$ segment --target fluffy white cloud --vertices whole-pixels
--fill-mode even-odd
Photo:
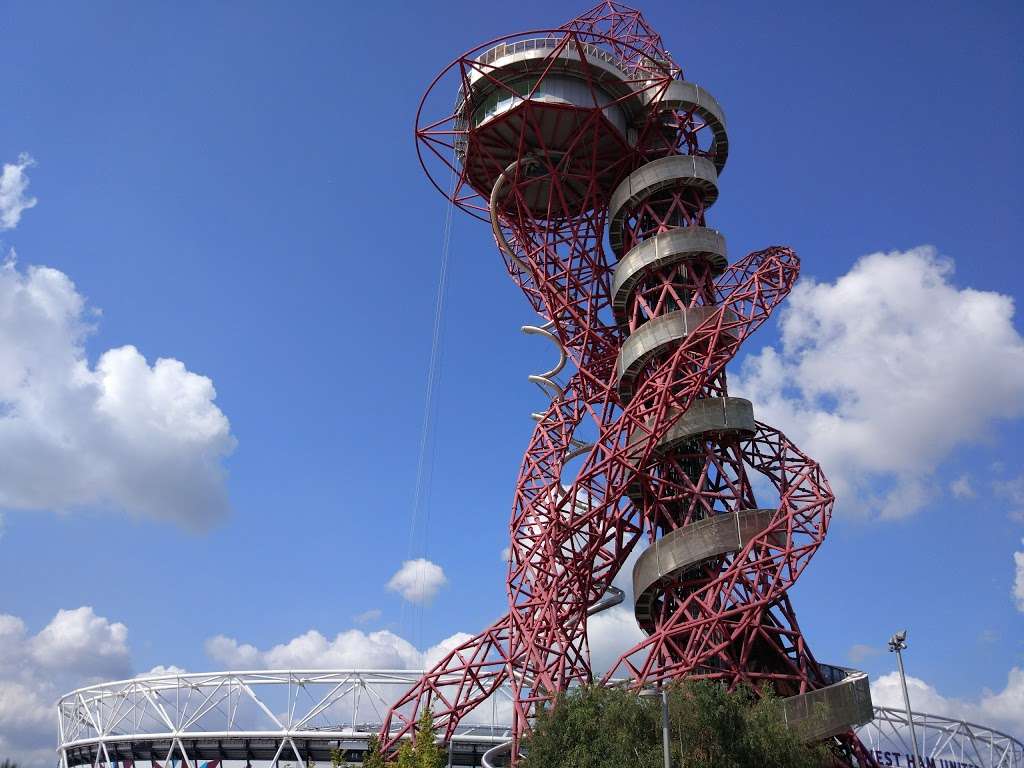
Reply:
[[[61,610],[38,634],[30,635],[22,619],[11,615],[0,614],[0,753],[27,766],[52,765],[55,737],[55,704],[58,697],[72,689],[104,679],[131,677],[132,669],[125,626],[96,615],[92,608],[87,606],[72,610]]]
[[[1013,667],[1009,673],[1006,686],[1002,691],[994,692],[986,689],[976,700],[967,700],[943,696],[935,687],[916,677],[907,676],[907,685],[912,709],[916,712],[921,712],[966,720],[998,729],[1017,735],[1024,733],[1024,669]],[[904,705],[898,672],[893,671],[878,678],[871,683],[872,700],[875,705],[894,707],[902,709]]]
[[[1015,599],[1018,611],[1024,612],[1024,550],[1012,553],[1015,566],[1015,577],[1013,591],[1013,595]],[[1024,538],[1021,543],[1024,544]]]
[[[156,665],[147,672],[143,674],[146,676],[153,676],[172,675],[185,674],[186,670],[175,665]]]
[[[422,652],[405,639],[387,630],[366,633],[352,629],[337,634],[332,641],[316,630],[312,630],[264,651],[220,634],[207,640],[205,646],[206,653],[213,661],[230,669],[299,669],[346,668],[369,669],[423,669],[433,664],[453,648],[471,638],[467,633],[456,633]]]
[[[130,673],[129,650],[127,644],[127,627],[121,623],[111,623],[105,618],[96,615],[91,607],[85,606],[72,610],[59,610],[53,620],[30,641],[29,647],[32,658],[44,669],[58,669],[66,673],[77,674],[84,678],[125,678]]]
[[[173,521],[195,530],[203,530],[228,512],[222,460],[235,447],[228,420],[213,402],[216,395],[211,379],[188,371],[180,361],[160,358],[151,367],[133,345],[107,350],[91,368],[83,344],[93,330],[85,301],[67,275],[55,269],[33,266],[22,272],[11,259],[0,268],[0,450],[6,458],[0,465],[0,508],[69,510],[86,506],[112,506],[138,516]]]
[[[387,588],[402,595],[405,600],[412,603],[428,603],[434,598],[441,588],[448,583],[442,567],[424,558],[418,558],[403,562],[402,566],[391,578],[387,584]]]
[[[21,153],[15,163],[5,163],[0,174],[0,231],[14,228],[19,222],[22,212],[27,209],[34,207],[38,202],[36,198],[27,196],[26,191],[30,181],[25,171],[34,164],[34,160],[26,153]]]
[[[622,653],[645,638],[644,634],[637,624],[636,619],[631,609],[625,606],[633,604],[629,602],[600,612],[588,620],[588,641],[590,648],[592,670],[596,676],[604,675],[618,659]]]
[[[891,519],[909,515],[928,502],[931,472],[959,445],[983,437],[993,421],[1018,417],[1024,408],[1024,340],[1013,325],[1014,306],[1011,296],[955,286],[951,281],[954,264],[926,246],[903,252],[877,253],[862,257],[850,271],[832,283],[803,280],[794,290],[780,318],[781,348],[768,347],[745,360],[732,388],[755,401],[758,418],[781,428],[824,465],[844,507]]]
[[[473,635],[463,632],[457,632],[424,651],[422,665],[424,669],[429,669],[439,662],[454,649],[473,638]]]
[[[624,598],[621,604],[589,617],[587,625],[588,642],[590,650],[591,667],[596,677],[606,673],[623,653],[646,637],[637,624],[632,608],[635,603],[632,584],[632,574],[635,563],[645,547],[642,543],[630,554],[613,581],[613,585],[623,591]]]

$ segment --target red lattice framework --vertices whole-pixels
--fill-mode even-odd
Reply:
[[[553,401],[538,418],[517,479],[512,517],[507,614],[448,654],[394,705],[381,732],[388,749],[413,730],[420,707],[432,708],[437,725],[450,735],[461,719],[508,681],[515,693],[513,761],[536,708],[570,686],[593,681],[587,638],[587,613],[603,599],[626,558],[645,539],[653,547],[670,533],[718,515],[760,509],[750,477],[762,477],[757,490],[773,496],[768,525],[733,551],[712,557],[657,584],[641,625],[648,637],[624,653],[603,680],[627,678],[637,688],[688,676],[773,688],[782,697],[805,693],[830,684],[805,644],[787,593],[825,537],[834,498],[820,467],[776,429],[758,421],[748,430],[718,429],[667,445],[667,437],[699,400],[727,401],[726,364],[790,291],[798,276],[799,258],[787,247],[768,247],[728,265],[713,252],[692,252],[686,258],[652,260],[632,279],[625,300],[614,290],[616,263],[642,244],[674,230],[703,233],[728,146],[711,110],[664,96],[686,80],[639,11],[606,1],[555,30],[534,31],[486,43],[458,58],[435,79],[420,105],[416,133],[421,162],[436,187],[469,214],[490,222],[509,273],[562,349],[573,371],[565,384],[540,376]],[[689,323],[685,334],[644,354],[627,377],[621,373],[624,343],[649,324],[682,317]],[[617,205],[613,222],[608,207],[643,167],[655,169],[679,156],[695,170]],[[872,764],[851,732],[833,738],[837,760],[845,764]],[[713,188],[697,182],[700,168],[715,176]],[[438,107],[457,91],[454,110]]]

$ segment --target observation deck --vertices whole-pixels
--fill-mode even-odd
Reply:
[[[555,218],[576,213],[589,197],[607,195],[618,178],[623,155],[628,154],[633,123],[646,108],[629,75],[612,54],[597,45],[570,35],[503,42],[465,62],[456,105],[457,121],[468,133],[458,148],[470,184],[486,198],[500,175],[514,162],[530,155],[535,161],[532,182],[516,185],[520,199],[534,215]],[[547,177],[557,169],[561,176],[558,198],[553,200],[552,185]]]

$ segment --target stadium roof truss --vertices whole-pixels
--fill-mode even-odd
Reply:
[[[988,727],[943,716],[913,712],[913,724],[919,740],[923,760],[933,759],[938,767],[941,759],[991,768],[1020,768],[1024,763],[1024,745],[1017,739]],[[905,754],[913,754],[906,714],[903,710],[876,706],[874,720],[858,729],[858,733],[866,747],[872,750],[896,747]]]
[[[378,730],[386,712],[399,694],[422,676],[420,671],[388,670],[287,670],[223,672],[150,676],[86,687],[69,693],[58,701],[59,761],[61,768],[87,764],[98,766],[139,759],[163,763],[178,758],[191,767],[199,760],[233,759],[305,762],[310,759],[325,759],[334,746],[356,746]],[[509,729],[496,725],[499,707],[510,691],[498,691],[490,706],[479,707],[478,718],[490,709],[491,723],[461,726],[453,741],[489,744],[509,739]]]
[[[77,689],[58,701],[59,768],[90,765],[98,768],[128,761],[147,761],[162,764],[176,758],[191,768],[199,761],[230,759],[304,763],[329,758],[331,748],[359,748],[376,732],[392,704],[422,673],[417,670],[282,670],[278,671],[235,671],[147,676]],[[924,755],[940,767],[942,759],[987,768],[1024,768],[1024,746],[1017,739],[988,727],[940,716],[914,712],[914,722]],[[483,749],[509,740],[513,690],[506,684],[474,712],[475,723],[462,724],[452,738],[452,749]],[[912,752],[904,711],[875,706],[874,720],[857,731],[868,750]]]

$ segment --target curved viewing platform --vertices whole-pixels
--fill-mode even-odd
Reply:
[[[719,197],[717,169],[710,159],[694,155],[671,155],[643,165],[626,177],[612,193],[608,208],[608,237],[613,252],[621,258],[625,248],[625,229],[626,219],[638,205],[648,198],[664,190],[676,187],[689,187],[699,190],[706,206],[712,205]]]
[[[700,226],[673,228],[641,242],[632,248],[616,265],[611,288],[612,308],[618,324],[625,330],[627,326],[627,307],[631,296],[638,283],[647,272],[694,259],[704,259],[710,264],[714,274],[721,274],[727,268],[726,245],[724,236],[716,230]]]
[[[685,572],[711,559],[740,550],[753,538],[765,530],[776,513],[775,509],[751,509],[715,515],[671,531],[658,539],[640,555],[633,568],[633,582],[635,599],[634,610],[638,624],[643,628],[651,628],[656,597],[663,592],[667,584]]]
[[[617,361],[619,395],[625,405],[632,399],[637,378],[648,362],[655,356],[669,351],[704,323],[715,316],[721,310],[718,306],[698,306],[670,312],[650,320],[629,336],[621,347]],[[735,322],[735,315],[729,310],[725,310],[724,323]],[[733,335],[734,330],[726,329],[721,333]]]
[[[477,127],[525,100],[546,101],[580,107],[599,107],[604,109],[614,124],[625,134],[629,120],[644,108],[642,97],[632,88],[630,75],[613,55],[599,46],[563,38],[545,37],[500,43],[474,59],[474,65],[467,67],[466,78],[472,96],[470,103],[472,114],[464,116],[472,126]],[[465,107],[465,85],[461,85],[458,92],[456,112],[461,112]]]
[[[709,152],[714,158],[714,163],[718,172],[722,173],[728,157],[729,143],[724,111],[716,99],[707,91],[694,83],[681,80],[671,80],[663,87],[658,86],[644,90],[641,97],[651,109],[691,112],[697,115],[705,122],[713,137]]]

